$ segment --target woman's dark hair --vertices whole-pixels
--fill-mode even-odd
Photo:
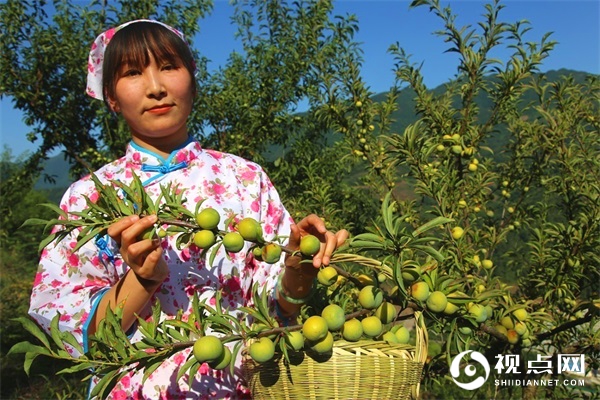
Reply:
[[[149,52],[159,64],[166,63],[179,67],[183,66],[187,69],[194,83],[195,63],[190,47],[178,35],[162,25],[151,22],[136,22],[120,29],[114,35],[106,49],[103,64],[103,91],[105,100],[115,97],[115,87],[122,71],[121,66],[126,65],[142,70],[150,64]],[[196,85],[193,83],[193,93],[196,94]]]

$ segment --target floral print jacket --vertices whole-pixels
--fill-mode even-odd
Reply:
[[[236,220],[246,217],[253,217],[262,224],[266,240],[289,233],[292,218],[281,203],[277,192],[261,167],[234,155],[203,149],[197,141],[190,140],[165,159],[134,144],[129,144],[125,156],[99,169],[95,174],[104,183],[115,180],[131,184],[134,174],[140,177],[149,195],[155,200],[159,195],[161,185],[176,184],[185,194],[187,208],[194,211],[197,203],[204,200],[200,208],[213,207],[222,214],[219,229],[230,230],[223,222],[232,216]],[[90,241],[76,252],[72,251],[76,242],[75,235],[50,245],[43,250],[31,297],[29,314],[47,330],[53,317],[60,313],[60,329],[71,331],[87,350],[87,326],[102,295],[122,278],[129,268],[119,259],[116,243],[110,239],[104,249],[95,241]],[[256,282],[271,293],[283,264],[267,264],[258,262],[251,257],[247,244],[241,252],[227,256],[222,247],[211,265],[194,245],[178,249],[175,243],[176,237],[170,236],[163,239],[162,246],[171,274],[156,291],[153,298],[161,301],[162,318],[171,318],[183,311],[184,320],[190,312],[193,294],[214,303],[215,291],[221,289],[224,304],[234,316],[240,306],[252,306],[251,288]],[[215,371],[203,365],[189,388],[187,376],[176,382],[177,369],[185,362],[191,349],[188,348],[172,357],[152,373],[142,386],[142,372],[130,374],[120,381],[110,394],[113,399],[239,398],[247,396],[237,359],[237,374],[231,377],[227,371]],[[89,176],[72,184],[61,200],[60,207],[66,212],[80,211],[86,207],[85,196],[94,201],[98,194]],[[140,317],[150,319],[152,314],[149,305]],[[131,341],[140,340],[141,334],[133,328]],[[116,257],[107,257],[111,253]]]

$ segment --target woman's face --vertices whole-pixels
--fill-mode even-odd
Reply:
[[[186,123],[191,110],[193,99],[192,79],[187,69],[181,65],[177,66],[166,63],[159,65],[150,54],[150,63],[147,67],[140,69],[126,65],[121,66],[115,88],[115,97],[109,99],[109,104],[114,111],[122,114],[130,128],[134,142],[143,147],[152,148],[169,152],[168,147],[177,145],[187,140],[187,130]]]

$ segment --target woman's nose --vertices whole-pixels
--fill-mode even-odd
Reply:
[[[147,96],[152,97],[159,98],[163,97],[166,93],[164,86],[160,77],[159,71],[153,68],[148,68],[146,72],[147,83],[146,88],[147,86]]]

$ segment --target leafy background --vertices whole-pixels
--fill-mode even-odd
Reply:
[[[494,251],[495,273],[509,284],[520,284],[519,295],[530,300],[549,295],[548,309],[558,311],[561,322],[582,317],[577,305],[597,298],[599,236],[598,158],[581,159],[582,149],[598,155],[598,77],[582,71],[562,70],[545,72],[547,98],[536,93],[529,85],[532,78],[542,78],[535,67],[553,47],[546,42],[530,48],[525,42],[504,36],[495,46],[508,42],[524,53],[506,73],[478,57],[478,43],[468,45],[435,1],[415,1],[413,5],[425,5],[446,23],[446,40],[462,58],[457,80],[430,90],[421,86],[418,67],[412,65],[401,51],[395,52],[397,86],[386,93],[372,94],[360,77],[361,51],[354,38],[358,25],[352,18],[329,19],[330,2],[235,2],[246,54],[232,57],[223,69],[208,75],[203,57],[199,57],[201,91],[191,126],[205,146],[236,153],[263,164],[295,217],[316,211],[333,228],[347,227],[355,234],[374,226],[383,196],[392,188],[401,212],[414,217],[414,224],[435,214],[446,214],[472,226],[471,239],[460,244],[459,253],[471,255],[483,247]],[[58,200],[69,181],[121,154],[129,136],[123,121],[111,116],[100,105],[91,103],[79,89],[83,86],[85,50],[72,44],[90,41],[91,26],[107,25],[144,14],[180,24],[189,36],[197,30],[196,20],[210,10],[210,2],[192,1],[179,4],[148,1],[97,3],[97,8],[86,9],[67,1],[58,3],[56,16],[50,22],[40,2],[6,1],[0,10],[2,57],[0,64],[2,95],[12,96],[35,128],[32,133],[42,141],[39,152],[15,159],[7,150],[2,154],[0,216],[0,333],[2,361],[2,398],[83,398],[85,391],[77,377],[53,377],[61,366],[46,360],[34,364],[31,380],[23,374],[20,357],[4,356],[13,343],[30,338],[12,318],[26,315],[29,293],[38,258],[37,247],[44,234],[37,229],[19,227],[29,217],[51,218],[36,204]],[[458,126],[469,128],[465,145],[476,142],[476,133],[482,134],[475,153],[489,169],[484,181],[491,190],[489,209],[497,218],[478,217],[458,207],[460,195],[478,190],[457,179],[464,162],[460,157],[433,156],[428,146]],[[515,220],[523,221],[521,229],[508,231],[513,218],[506,214],[499,183],[508,177],[516,182],[515,192],[521,197],[527,178],[535,185]],[[583,330],[557,334],[555,346],[586,345],[594,365],[599,348],[597,334]],[[489,88],[511,89],[512,72],[518,76],[512,82],[519,92],[503,97],[500,121],[489,132],[482,129],[495,104]],[[438,398],[448,394],[447,371],[430,369],[424,397]],[[426,187],[433,162],[442,160],[439,166],[454,185]],[[589,134],[579,151],[563,150],[582,134]],[[545,391],[532,394],[542,398],[562,398],[567,393]],[[465,259],[447,268],[464,277]],[[58,145],[66,148],[62,156],[46,159]],[[295,111],[300,100],[308,103],[310,109],[302,114]],[[443,327],[434,327],[441,342],[446,334]],[[505,398],[523,394],[510,392],[492,395]],[[491,397],[493,388],[484,388],[482,396]],[[430,189],[442,194],[438,199],[426,193]],[[534,151],[522,157],[520,151],[533,147]],[[519,142],[516,134],[530,133]],[[494,35],[493,28],[480,35]],[[575,102],[578,93],[587,97]],[[496,9],[490,6],[491,21]],[[551,125],[555,119],[565,125]],[[448,232],[439,232],[447,240]]]

